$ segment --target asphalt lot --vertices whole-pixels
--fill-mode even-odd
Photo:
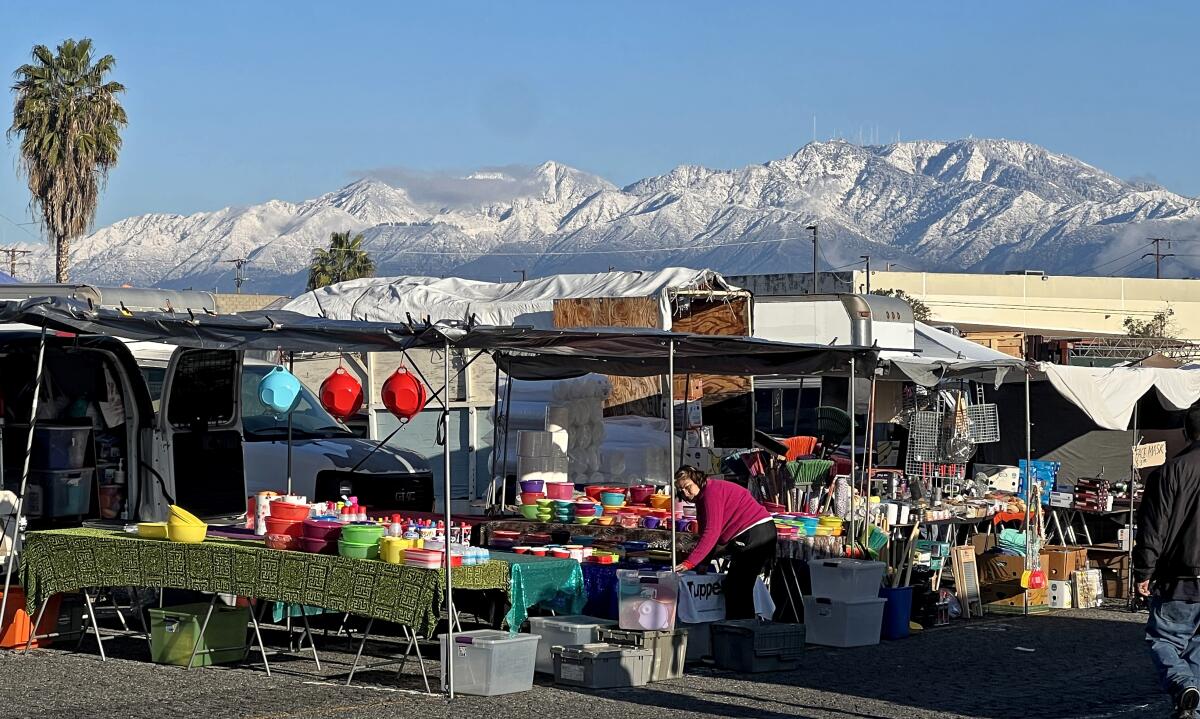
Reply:
[[[317,636],[323,668],[318,674],[309,654],[300,652],[272,657],[272,677],[254,666],[185,669],[150,664],[145,641],[122,637],[105,642],[110,659],[102,663],[90,637],[77,654],[64,647],[21,653],[0,651],[0,713],[20,718],[125,717],[230,717],[262,719],[332,719],[405,717],[724,717],[852,719],[916,717],[978,717],[998,719],[1167,716],[1168,706],[1158,692],[1141,637],[1145,615],[1115,610],[1073,610],[1037,616],[992,618],[963,622],[878,646],[855,649],[807,648],[804,667],[796,672],[742,676],[701,667],[681,679],[636,689],[589,691],[560,689],[540,675],[531,692],[491,698],[461,696],[448,704],[443,698],[424,695],[420,672],[412,661],[398,677],[394,666],[358,672],[354,687],[343,686],[351,659],[345,638]],[[284,633],[276,631],[267,634],[267,645],[285,645]],[[437,662],[427,659],[433,685],[437,685]]]

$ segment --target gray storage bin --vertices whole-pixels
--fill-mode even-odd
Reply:
[[[62,517],[86,515],[90,508],[95,469],[83,469],[52,471],[30,471],[30,483],[42,487],[42,517]]]
[[[653,654],[653,663],[650,682],[682,678],[687,650],[687,630],[678,629],[667,631],[640,631],[611,628],[602,628],[597,631],[598,641],[613,644],[651,650]]]
[[[649,682],[653,663],[653,651],[603,643],[596,643],[577,646],[552,646],[554,680],[558,684],[596,689],[643,686]]]
[[[687,630],[686,661],[690,664],[698,662],[705,657],[711,657],[713,653],[712,644],[712,622],[694,623],[680,622],[676,625],[681,629]]]
[[[542,637],[538,644],[535,671],[552,675],[555,671],[555,663],[551,655],[551,646],[575,646],[595,643],[597,640],[596,629],[616,626],[616,621],[580,615],[572,616],[538,617],[529,617],[530,633]]]
[[[747,619],[713,623],[712,628],[712,637],[717,667],[743,673],[793,670],[799,667],[805,641],[805,625],[765,622],[756,619]]]

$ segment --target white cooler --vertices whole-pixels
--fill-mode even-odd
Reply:
[[[853,601],[878,598],[881,583],[886,567],[883,562],[859,560],[846,558],[832,558],[820,560],[810,560],[808,564],[810,569],[812,596],[842,601]]]
[[[806,642],[810,644],[838,647],[851,647],[875,645],[880,642],[882,620],[886,599],[878,598],[847,601],[818,597],[804,596],[804,621],[806,632]]]
[[[444,685],[447,661],[453,661],[455,692],[466,695],[492,696],[527,691],[532,688],[535,660],[539,639],[538,635],[524,634],[511,635],[507,632],[490,629],[456,633],[454,648],[449,648],[446,634],[441,637],[441,677]]]
[[[554,674],[554,662],[551,650],[552,646],[576,646],[597,643],[597,629],[617,626],[617,621],[579,615],[581,616],[529,617],[530,634],[542,637],[537,646],[535,669],[541,673]]]

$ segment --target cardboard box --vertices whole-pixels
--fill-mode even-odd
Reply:
[[[1064,508],[1071,508],[1074,502],[1075,496],[1073,492],[1053,491],[1050,495],[1049,503],[1051,507]]]
[[[1048,588],[1026,590],[1022,588],[1019,581],[1006,582],[981,585],[981,597],[986,613],[999,614],[1009,614],[1023,612],[1026,607],[1044,609],[1048,607]]]
[[[1047,579],[1053,581],[1069,581],[1073,572],[1080,569],[1086,569],[1088,565],[1087,548],[1056,546],[1046,546],[1042,567],[1046,574]]]
[[[982,583],[1002,583],[1020,580],[1025,568],[1025,558],[1016,556],[991,554],[979,557],[979,569]],[[1041,557],[1041,565],[1044,572],[1049,558],[1044,553]]]
[[[985,534],[979,533],[970,536],[970,544],[974,547],[977,558],[992,549],[997,545],[997,534]]]
[[[1088,563],[1089,567],[1100,571],[1105,597],[1121,599],[1127,599],[1129,595],[1130,567],[1130,558],[1128,554],[1109,551],[1105,552],[1093,550],[1089,555]]]

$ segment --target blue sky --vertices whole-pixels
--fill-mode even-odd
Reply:
[[[447,170],[559,160],[622,184],[687,162],[729,168],[783,156],[811,140],[814,114],[821,140],[837,132],[853,142],[876,126],[881,140],[1004,137],[1028,140],[1080,158],[1124,178],[1149,176],[1174,191],[1200,196],[1200,92],[1200,54],[1194,49],[1200,4],[1079,2],[980,3],[558,2],[503,3],[109,2],[8,3],[0,23],[0,68],[7,78],[36,43],[54,45],[66,37],[92,36],[99,50],[116,55],[130,122],[121,159],[101,200],[98,225],[145,211],[192,212],[279,198],[299,201],[335,189],[374,167]],[[14,144],[0,142],[0,215],[27,222],[27,190],[15,171]],[[0,243],[30,238],[0,217]]]

